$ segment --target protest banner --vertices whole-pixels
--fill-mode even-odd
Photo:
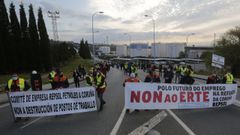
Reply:
[[[93,87],[84,87],[82,88],[74,88],[57,90],[39,91],[14,92],[9,92],[9,99],[12,109],[13,113],[15,117],[36,117],[47,116],[60,115],[76,113],[93,111],[97,111],[97,107],[95,93],[95,88]]]
[[[171,84],[149,83],[126,83],[125,90],[125,107],[128,109],[184,109],[203,108],[220,107],[224,107],[234,103],[236,99],[237,88],[237,84],[214,84],[192,85]]]

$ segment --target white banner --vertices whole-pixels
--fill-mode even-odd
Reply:
[[[200,108],[223,107],[227,106],[234,103],[236,99],[237,88],[237,84],[216,84],[192,85],[170,84],[148,83],[126,83],[125,90],[125,107],[128,109],[185,109]]]
[[[97,111],[97,107],[95,95],[95,88],[93,87],[86,87],[82,88],[74,88],[58,90],[38,91],[15,92],[10,92],[9,95],[9,100],[10,100],[14,116],[17,117],[36,117],[45,116],[60,115],[76,113],[93,111]]]
[[[221,56],[214,54],[212,54],[212,63],[219,65],[224,66],[225,62],[225,58]]]

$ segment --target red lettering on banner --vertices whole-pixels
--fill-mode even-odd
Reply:
[[[165,102],[164,100],[165,103],[170,102],[168,103],[172,102],[170,100],[170,95],[168,93],[165,98]]]
[[[203,92],[203,102],[208,102],[209,100],[208,96],[209,92]]]
[[[153,96],[153,103],[156,103],[158,101],[160,104],[162,101],[162,91],[156,92],[158,91],[154,91]]]
[[[150,102],[152,96],[150,91],[144,91],[142,95],[142,100],[145,104],[146,103]]]
[[[177,102],[177,96],[178,95],[174,94],[172,96],[172,101],[173,103]]]
[[[194,93],[192,92],[186,92],[188,93],[187,96],[187,101],[190,102],[194,102],[193,95],[194,97]]]
[[[185,97],[185,92],[180,92],[180,102],[186,102]]]
[[[195,93],[197,96],[197,101],[195,102],[200,102],[200,94],[203,92],[195,92]]]
[[[130,100],[133,104],[133,102],[139,103],[140,101],[140,91],[136,91],[138,92],[136,94],[135,91],[131,91],[131,95]]]

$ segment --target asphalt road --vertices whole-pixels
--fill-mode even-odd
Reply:
[[[18,123],[13,123],[10,107],[8,106],[0,106],[0,131],[1,135],[50,135],[54,134],[61,135],[109,135],[114,128],[115,131],[115,125],[120,118],[124,105],[124,88],[122,87],[122,83],[125,78],[123,72],[117,69],[111,69],[107,76],[108,87],[104,95],[104,98],[107,102],[102,112],[96,112],[82,113],[57,117],[50,117],[32,118],[28,121],[22,121]],[[192,133],[198,135],[240,135],[240,129],[239,127],[240,123],[240,107],[233,105],[225,108],[209,109],[179,110],[160,110],[146,111],[142,110],[138,112],[127,113],[122,117],[123,119],[118,130],[117,135],[125,135],[131,132],[158,114],[163,111],[167,113],[166,117],[156,125],[153,129],[161,133],[161,135],[186,135]],[[139,77],[143,80],[145,73],[139,70]],[[201,81],[196,80],[196,83],[205,83]],[[240,97],[238,93],[238,100]]]

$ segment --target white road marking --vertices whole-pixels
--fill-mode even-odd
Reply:
[[[167,109],[167,112],[180,124],[185,130],[189,135],[196,135],[184,122],[171,111],[172,110]]]
[[[10,105],[9,103],[5,103],[7,104],[0,105],[0,109],[6,107]]]
[[[124,107],[118,120],[111,132],[110,135],[116,135],[119,129],[124,117],[126,113],[126,108]]]
[[[20,127],[20,129],[23,129],[33,124],[43,118],[45,117],[40,117],[36,119]]]
[[[130,133],[127,135],[143,135],[147,133],[153,128],[157,125],[166,117],[167,117],[167,113],[164,111],[163,111],[159,113],[152,118],[148,121],[146,122],[142,125],[134,130]]]

